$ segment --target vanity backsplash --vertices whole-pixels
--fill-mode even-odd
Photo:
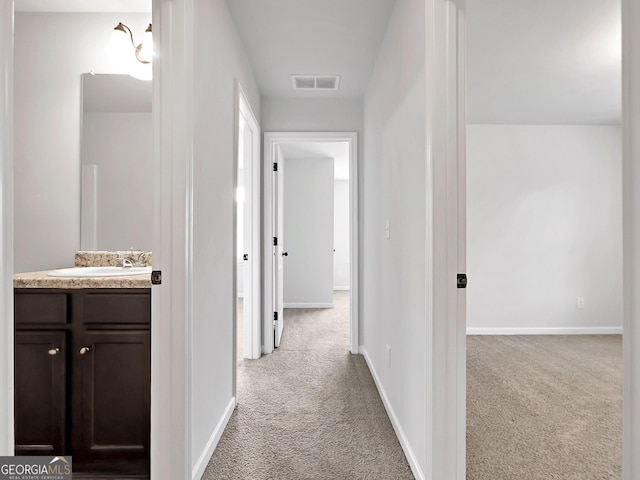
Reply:
[[[119,266],[122,266],[122,258],[132,258],[140,259],[140,266],[152,266],[152,253],[138,250],[128,250],[124,251],[77,251],[75,255],[75,267]]]

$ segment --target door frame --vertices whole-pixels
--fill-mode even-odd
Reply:
[[[13,10],[13,0],[0,2],[0,216],[0,385],[0,456],[10,456],[14,454],[14,328],[13,317],[14,313],[13,300],[13,37],[14,33]]]
[[[264,227],[263,246],[263,262],[264,268],[263,283],[264,287],[263,294],[264,315],[263,330],[263,353],[268,354],[273,352],[274,348],[273,336],[268,334],[273,328],[273,271],[274,267],[272,246],[274,209],[271,176],[266,174],[271,172],[277,146],[282,143],[319,142],[348,142],[350,155],[349,180],[350,238],[350,286],[351,290],[350,313],[350,353],[355,354],[359,353],[359,288],[358,209],[358,136],[356,132],[264,132],[264,156],[263,209]]]
[[[637,134],[640,128],[640,60],[637,54],[640,43],[640,6],[636,0],[622,0],[622,72],[623,140],[623,282],[624,314],[623,337],[623,480],[630,480],[640,478],[640,456],[636,455],[640,447],[640,397],[637,393],[640,386],[640,300],[637,294],[640,289],[640,194],[640,139]]]
[[[426,411],[428,433],[427,438],[427,456],[425,477],[447,480],[465,480],[466,473],[466,290],[457,288],[457,273],[466,273],[466,70],[466,29],[465,0],[426,0],[426,64],[426,125],[425,136],[427,148],[425,178],[427,188],[425,245],[427,282],[425,296],[427,300],[426,337],[427,352]]]
[[[261,312],[262,308],[261,289],[261,245],[260,241],[261,211],[260,205],[261,193],[261,170],[260,147],[261,129],[240,82],[236,79],[235,162],[235,191],[237,191],[239,179],[237,177],[240,151],[238,147],[240,140],[240,116],[244,117],[248,126],[254,135],[251,147],[251,185],[244,185],[245,190],[251,189],[251,207],[252,219],[251,246],[248,260],[251,264],[253,273],[249,282],[244,281],[243,286],[245,292],[251,291],[252,304],[251,323],[243,325],[244,333],[244,358],[257,359],[261,357]],[[237,216],[238,205],[236,201],[234,211],[234,224],[236,228],[234,232],[234,277],[233,282],[234,296],[237,300],[237,280],[238,275],[243,273],[238,272],[237,237]],[[233,359],[234,371],[233,378],[237,379],[237,309],[237,301],[236,301],[233,308],[234,322],[234,334]],[[249,338],[252,348],[247,356],[246,342]],[[233,390],[237,399],[236,380]]]
[[[154,144],[153,179],[154,184],[153,257],[154,270],[162,270],[162,284],[152,286],[151,355],[151,478],[158,480],[189,479],[194,477],[191,449],[192,336],[193,310],[193,115],[194,51],[193,29],[194,17],[194,0],[152,0],[152,12],[156,53],[153,64],[153,116]]]

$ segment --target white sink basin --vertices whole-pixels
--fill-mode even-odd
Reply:
[[[152,270],[152,267],[125,267],[102,266],[98,267],[73,267],[50,271],[47,275],[52,277],[71,278],[104,277],[124,276],[135,275],[141,275],[150,274]]]

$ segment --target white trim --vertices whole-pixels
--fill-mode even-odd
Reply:
[[[201,454],[195,464],[192,470],[192,480],[198,480],[202,477],[211,458],[230,419],[234,412],[236,405],[236,399],[234,396],[230,401],[223,415],[220,419]]]
[[[389,400],[375,369],[364,346],[359,346],[359,353],[362,354],[370,371],[388,416],[398,439],[416,480],[425,480],[425,476],[420,467],[415,454],[404,432],[390,401]]]
[[[349,227],[350,237],[350,270],[349,274],[350,278],[350,320],[351,324],[350,341],[350,348],[351,353],[355,354],[359,352],[360,339],[359,328],[359,231],[359,220],[360,216],[359,211],[359,178],[358,167],[359,163],[358,140],[357,133],[353,133],[349,141],[350,145],[350,172],[349,185],[350,207],[349,213],[350,217],[350,223]]]
[[[154,268],[163,271],[163,284],[152,287],[151,355],[151,477],[155,480],[189,479],[192,473],[191,446],[192,331],[193,233],[193,40],[194,0],[153,0],[154,45],[157,50],[153,65],[154,75],[153,92],[154,154],[153,178],[154,186],[154,221],[153,258]]]
[[[622,327],[534,327],[530,328],[467,328],[466,335],[621,335],[623,331]]]
[[[457,28],[450,35],[454,36],[453,41],[456,46],[456,58],[450,62],[455,62],[456,69],[453,74],[457,79],[457,124],[456,128],[457,140],[457,248],[457,273],[467,273],[467,267],[467,172],[466,154],[467,146],[467,99],[466,64],[467,60],[466,23],[466,0],[456,0],[457,10],[454,16]],[[467,376],[466,314],[467,306],[466,289],[456,289],[457,301],[457,314],[455,334],[457,343],[456,347],[457,363],[456,382],[457,398],[456,413],[456,473],[459,480],[466,479],[466,443],[467,417],[466,413],[467,393]]]
[[[335,291],[350,291],[350,286],[334,286],[333,289]]]
[[[245,292],[250,292],[250,297],[252,304],[251,324],[244,326],[244,358],[253,359],[260,358],[262,351],[261,319],[262,297],[261,284],[262,280],[261,237],[261,166],[260,150],[261,129],[240,82],[236,79],[236,99],[237,105],[235,127],[236,131],[234,176],[236,175],[234,191],[237,189],[238,183],[237,175],[239,158],[238,159],[239,127],[240,115],[244,117],[248,126],[254,134],[252,146],[251,185],[245,185],[245,190],[251,188],[252,193],[250,197],[252,202],[252,235],[251,250],[249,254],[253,275],[249,282],[243,282],[243,288]],[[237,357],[236,346],[237,328],[234,328],[234,369],[237,369]],[[234,229],[234,258],[238,258],[237,245],[237,229]],[[236,262],[233,281],[234,289],[237,289],[238,262]],[[237,201],[234,208],[234,225],[237,225]],[[233,319],[237,319],[236,307],[234,303]],[[237,394],[235,385],[233,395]],[[235,372],[233,377],[237,379]],[[251,347],[247,348],[248,343]]]
[[[442,480],[464,480],[466,476],[466,346],[465,291],[456,288],[456,274],[465,267],[464,192],[465,149],[464,126],[466,122],[465,105],[464,48],[464,0],[426,0],[425,5],[426,35],[425,39],[426,99],[424,106],[426,113],[425,221],[426,329],[426,410],[427,428],[425,472],[427,478]]]
[[[624,358],[623,373],[623,480],[635,480],[640,478],[640,396],[640,310],[640,221],[640,140],[638,134],[640,127],[640,59],[637,53],[640,46],[640,3],[636,0],[622,0],[622,98],[623,120],[623,293],[624,302],[623,345]]]
[[[325,309],[334,308],[334,303],[284,303],[283,308],[302,309]]]
[[[10,456],[14,455],[14,366],[13,283],[13,111],[13,0],[0,2],[0,456]]]
[[[358,240],[359,236],[358,191],[358,137],[356,132],[264,132],[264,172],[271,172],[275,147],[280,143],[303,142],[348,142],[350,146],[350,275],[351,292],[350,313],[350,351],[354,354],[358,353],[359,343],[359,249]],[[264,332],[272,331],[273,303],[273,282],[271,273],[273,269],[272,240],[273,236],[273,211],[272,184],[270,176],[265,174],[263,185],[263,219],[264,233],[263,242],[264,246],[263,255],[264,274],[263,278]],[[272,335],[263,335],[263,353],[268,354],[274,352]]]

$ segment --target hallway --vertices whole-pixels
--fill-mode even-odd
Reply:
[[[311,310],[285,309],[285,328],[281,347],[273,354],[257,360],[238,360],[238,405],[204,474],[203,479],[248,480],[285,479],[414,479],[363,357],[349,354],[349,292],[334,292],[335,308]]]

